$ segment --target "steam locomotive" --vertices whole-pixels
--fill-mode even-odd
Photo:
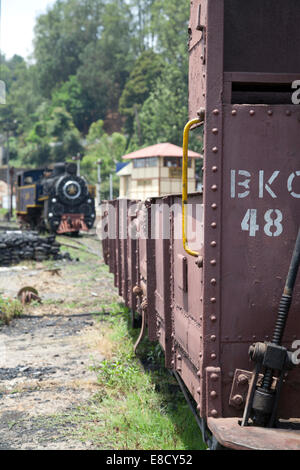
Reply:
[[[95,187],[87,184],[84,178],[77,176],[77,166],[73,163],[56,163],[53,169],[40,169],[24,171],[17,174],[17,215],[22,227],[29,227],[32,229],[45,229],[51,232],[59,234],[68,233],[77,233],[80,231],[87,231],[92,228],[95,221]]]
[[[132,312],[133,324],[137,310],[142,316],[141,340],[147,325],[150,340],[159,342],[165,353],[165,365],[175,375],[197,417],[205,442],[212,449],[300,450],[300,369],[299,365],[300,323],[300,280],[297,276],[300,260],[299,202],[300,188],[299,150],[300,146],[300,107],[291,97],[300,77],[300,39],[300,2],[296,0],[192,0],[189,30],[190,75],[189,88],[189,110],[191,120],[184,130],[183,195],[173,195],[141,201],[117,200],[103,203],[103,253],[121,295]],[[203,193],[187,194],[187,148],[189,131],[201,125],[204,129],[204,170]],[[165,236],[161,236],[163,227],[167,227]]]

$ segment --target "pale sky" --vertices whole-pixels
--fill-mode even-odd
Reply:
[[[47,8],[55,3],[55,0],[2,0],[1,34],[0,41],[1,52],[5,54],[7,59],[11,58],[15,54],[21,55],[25,58],[29,56],[33,51],[33,47],[32,43],[34,35],[33,31],[35,23],[35,18],[40,14],[46,12]]]

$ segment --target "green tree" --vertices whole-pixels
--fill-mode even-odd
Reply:
[[[91,182],[96,183],[97,181],[97,161],[101,160],[101,174],[102,178],[101,193],[102,198],[104,199],[109,197],[109,177],[111,173],[115,175],[116,162],[121,161],[121,157],[125,154],[126,144],[126,137],[119,133],[113,133],[112,135],[108,135],[103,129],[103,121],[99,120],[91,125],[87,138],[87,143],[86,152],[82,160],[81,165],[82,174]],[[118,185],[118,181],[116,177],[114,177],[114,189],[117,193]]]
[[[55,107],[52,110],[46,102],[39,109],[39,118],[41,119],[34,123],[24,140],[24,144],[20,150],[22,158],[26,163],[30,163],[39,166],[44,166],[53,162],[63,161],[83,151],[80,139],[80,134],[73,122],[72,117],[64,108]]]
[[[87,133],[88,129],[94,118],[92,110],[93,110],[93,104],[83,91],[81,86],[76,76],[70,76],[69,80],[63,84],[60,88],[54,91],[52,95],[52,103],[54,107],[64,107],[71,115],[75,125],[80,132]]]
[[[40,89],[45,97],[50,98],[53,90],[68,80],[71,75],[76,75],[77,70],[81,63],[80,56],[86,46],[91,42],[96,41],[100,34],[102,29],[102,25],[101,18],[103,10],[104,1],[98,0],[57,0],[53,7],[49,9],[47,13],[38,17],[37,23],[35,29],[35,56],[39,72],[39,83]]]
[[[158,79],[154,90],[149,97],[144,103],[139,116],[140,131],[142,136],[142,142],[143,146],[153,145],[162,142],[169,142],[182,147],[182,140],[183,130],[188,118],[188,110],[187,106],[188,96],[188,90],[187,81],[182,82],[182,72],[173,66],[167,66],[163,76]],[[198,132],[191,137],[191,145],[196,152],[202,150],[202,139]],[[137,148],[138,138],[137,124],[135,122],[135,134],[131,144],[131,149]]]
[[[83,90],[94,103],[94,119],[104,119],[108,113],[114,113],[118,111],[118,105],[121,94],[129,75],[134,59],[132,48],[132,35],[131,31],[132,17],[130,8],[125,0],[110,0],[105,6],[102,17],[103,29],[101,33],[101,37],[96,41],[90,43],[84,50],[80,56],[82,64],[78,69],[77,76]]]
[[[119,104],[119,109],[121,114],[127,117],[126,125],[126,129],[131,135],[133,131],[133,125],[134,119],[140,110],[142,105],[148,97],[157,79],[163,72],[164,63],[161,57],[152,50],[144,51],[137,60],[132,70],[129,78],[122,93]]]

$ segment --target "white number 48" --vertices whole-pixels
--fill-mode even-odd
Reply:
[[[282,220],[283,220],[283,216],[281,211],[277,209],[270,209],[265,213],[264,218],[265,222],[264,231],[267,236],[272,237],[277,237],[281,235],[283,231]],[[256,236],[256,232],[259,231],[260,227],[257,222],[257,209],[248,209],[242,221],[241,225],[242,231],[249,231],[249,236],[254,237]]]

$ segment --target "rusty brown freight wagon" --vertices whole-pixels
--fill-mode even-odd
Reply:
[[[190,55],[189,104],[191,121],[184,132],[184,148],[187,144],[189,129],[202,124],[204,128],[204,168],[203,193],[193,193],[186,199],[185,165],[183,165],[183,206],[179,194],[143,201],[130,221],[136,219],[140,237],[135,243],[135,280],[119,291],[133,308],[133,296],[129,297],[129,285],[136,284],[137,306],[148,326],[150,339],[158,339],[165,352],[166,366],[174,372],[182,387],[189,391],[198,414],[204,437],[210,448],[257,449],[300,449],[300,371],[298,363],[300,339],[300,281],[297,275],[300,256],[299,216],[300,182],[300,107],[297,100],[297,84],[300,79],[300,2],[295,0],[192,0],[191,7],[189,51]],[[130,278],[126,266],[118,271],[119,283],[122,276]],[[127,231],[127,256],[130,237]],[[181,234],[182,218],[186,223]],[[183,208],[187,215],[186,219],[182,215]]]

